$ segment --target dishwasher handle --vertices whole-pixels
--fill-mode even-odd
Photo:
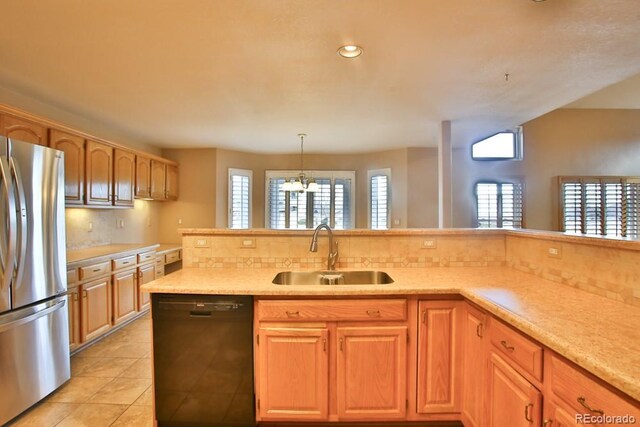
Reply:
[[[203,314],[208,312],[210,316],[212,312],[227,312],[240,310],[244,308],[246,304],[235,301],[219,301],[213,302],[191,301],[160,301],[158,307],[160,310],[171,311],[188,311],[192,314],[197,313]]]

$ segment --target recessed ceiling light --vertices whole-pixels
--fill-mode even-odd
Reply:
[[[340,47],[337,52],[341,57],[348,58],[355,58],[359,56],[363,53],[363,49],[359,46],[355,45],[346,45],[341,47]]]

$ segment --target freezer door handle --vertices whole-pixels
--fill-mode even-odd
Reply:
[[[57,302],[52,305],[23,317],[13,320],[11,320],[5,323],[0,323],[0,333],[4,332],[30,322],[47,315],[62,308],[66,303],[66,299],[64,298]]]
[[[16,227],[17,223],[16,218],[16,208],[13,187],[11,184],[10,170],[6,156],[0,156],[0,178],[2,181],[2,186],[1,190],[5,198],[8,217],[5,224],[9,228],[6,230],[7,242],[0,242],[5,256],[0,260],[1,266],[2,279],[0,283],[0,297],[7,291],[13,277],[16,247]]]
[[[24,186],[21,177],[20,171],[18,166],[12,157],[9,161],[12,181],[15,185],[16,207],[17,218],[16,221],[19,226],[18,237],[19,246],[17,249],[17,255],[15,263],[16,267],[15,271],[16,283],[21,283],[24,267],[24,263],[23,261],[26,253],[28,233],[27,218],[27,206],[25,198]]]

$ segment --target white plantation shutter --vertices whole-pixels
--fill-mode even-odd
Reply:
[[[476,184],[476,199],[477,227],[482,228],[522,228],[523,224],[523,197],[522,184],[515,183],[480,182]]]
[[[248,170],[233,169],[229,169],[229,199],[228,203],[229,209],[228,223],[229,228],[238,229],[246,229],[250,228],[251,208],[251,183],[252,171]]]
[[[640,193],[640,179],[631,177],[559,177],[562,212],[563,231],[595,235],[617,236],[624,237],[638,237],[638,197]]]
[[[300,229],[313,228],[320,224],[325,223],[335,228],[342,229],[352,228],[354,223],[352,185],[355,180],[355,171],[305,171],[309,176],[313,176],[320,189],[316,192],[288,192],[282,191],[282,186],[286,180],[298,177],[299,171],[266,171],[266,223],[269,228],[276,229]]]
[[[370,179],[370,224],[372,229],[389,229],[389,177],[386,175],[373,175]]]

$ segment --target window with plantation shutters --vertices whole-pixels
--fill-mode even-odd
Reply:
[[[369,202],[370,206],[370,216],[369,220],[371,229],[389,229],[389,194],[390,174],[388,170],[382,170],[380,171],[369,171],[370,191],[370,198]]]
[[[638,221],[640,186],[640,177],[559,177],[561,215],[563,231],[591,235],[630,237],[637,238],[639,233],[638,226]]]
[[[482,228],[523,228],[523,192],[521,183],[507,182],[478,182],[475,189],[476,197],[476,203],[477,227]]]
[[[355,223],[353,202],[355,198],[351,191],[355,186],[355,171],[305,171],[307,177],[312,177],[318,185],[318,192],[302,192],[284,191],[282,186],[287,181],[298,176],[300,171],[266,171],[266,226],[273,229],[303,229],[314,228],[323,223],[327,224],[336,229],[346,229],[353,228]]]
[[[228,208],[229,206],[228,224],[229,228],[236,229],[247,229],[251,227],[251,200],[252,170],[246,170],[229,168],[229,173]]]

